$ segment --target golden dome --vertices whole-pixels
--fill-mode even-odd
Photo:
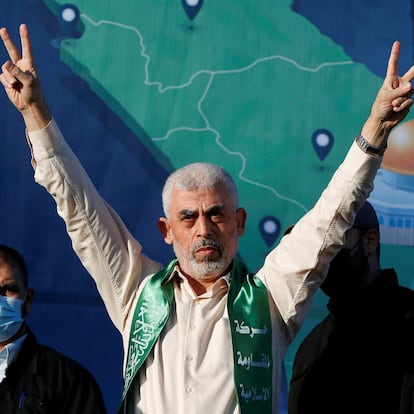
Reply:
[[[381,167],[394,172],[407,175],[414,175],[414,120],[410,120],[398,126],[392,131],[388,140],[388,148],[384,155],[383,161]]]

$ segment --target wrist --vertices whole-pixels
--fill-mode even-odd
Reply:
[[[40,104],[35,103],[26,107],[21,113],[23,117],[27,131],[32,131],[39,130],[43,128],[48,125],[51,119],[51,115],[45,103]]]
[[[387,142],[391,129],[388,124],[384,122],[377,118],[370,116],[366,121],[361,129],[360,134],[368,141],[370,146],[379,148],[387,146]]]
[[[384,146],[379,147],[371,145],[364,137],[361,133],[355,140],[360,149],[366,153],[370,155],[376,156],[379,157],[383,156],[384,153],[387,147],[386,145]]]

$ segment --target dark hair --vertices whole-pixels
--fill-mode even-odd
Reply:
[[[369,230],[370,229],[375,229],[379,232],[380,231],[379,226],[378,218],[375,210],[373,206],[367,201],[366,201],[357,214],[353,226],[356,228]]]
[[[9,265],[13,270],[13,272],[17,273],[22,277],[24,286],[27,290],[28,286],[28,272],[26,264],[24,259],[20,253],[16,250],[9,246],[0,244],[0,265],[2,262]]]

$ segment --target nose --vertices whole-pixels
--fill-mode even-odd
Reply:
[[[213,223],[211,221],[208,216],[202,215],[198,217],[197,222],[196,228],[197,234],[198,237],[207,238],[211,236],[213,231],[212,230]]]

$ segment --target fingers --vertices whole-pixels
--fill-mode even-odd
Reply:
[[[33,59],[32,48],[28,28],[26,24],[20,24],[19,31],[21,42],[22,55],[21,56],[18,49],[12,40],[6,27],[0,28],[0,36],[9,54],[11,60],[4,63],[2,67],[2,73],[0,81],[5,88],[9,88],[20,89],[22,84],[30,78],[35,76],[35,69]]]
[[[17,78],[21,75],[21,73],[20,69],[9,61],[8,61],[3,64],[2,68],[3,74],[2,72],[0,80],[4,87],[9,88],[13,88],[19,82]]]
[[[411,82],[414,78],[414,64],[402,77],[403,80],[409,82]]]
[[[390,55],[387,68],[386,78],[393,89],[394,89],[393,94],[396,97],[391,101],[394,112],[400,112],[409,109],[413,103],[411,96],[413,95],[413,90],[411,82],[414,78],[414,64],[401,78],[398,74],[398,65],[400,53],[400,42],[396,40],[393,44]]]
[[[3,28],[0,29],[0,36],[12,62],[15,63],[20,60],[21,57],[19,52],[17,48],[11,38],[9,34],[7,29],[3,27]]]
[[[33,56],[31,43],[28,28],[26,24],[21,24],[19,29],[20,33],[22,52],[22,57],[23,59],[27,59],[32,62],[33,62]]]
[[[392,87],[394,88],[398,87],[398,64],[400,52],[400,43],[399,41],[395,41],[392,46],[392,47],[389,59],[386,73],[386,77],[390,79]]]
[[[397,80],[398,76],[398,65],[400,53],[400,41],[395,41],[392,46],[387,68],[386,76],[391,78],[395,78],[393,81],[393,87],[399,87]],[[414,78],[414,64],[401,78],[405,81],[411,82]]]
[[[407,110],[411,107],[413,103],[413,99],[408,97],[401,97],[392,101],[393,111],[396,112],[400,112],[407,109]]]

